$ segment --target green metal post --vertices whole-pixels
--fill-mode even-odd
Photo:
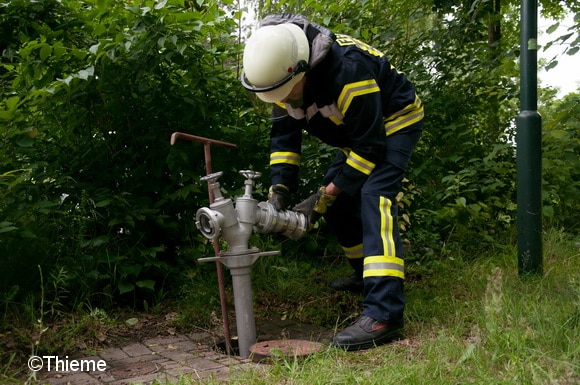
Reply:
[[[517,131],[517,212],[518,244],[518,266],[520,275],[543,274],[542,235],[541,158],[542,154],[541,137],[542,124],[540,115],[537,110],[537,15],[538,9],[537,0],[521,0],[521,46],[520,69],[520,113],[516,119]]]

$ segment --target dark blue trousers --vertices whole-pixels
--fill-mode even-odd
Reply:
[[[360,190],[353,196],[340,194],[333,205],[329,208],[325,216],[328,225],[335,234],[355,272],[364,278],[363,314],[382,322],[403,326],[403,314],[405,309],[403,246],[399,231],[397,219],[398,212],[396,198],[401,189],[401,185],[412,153],[420,137],[423,125],[421,121],[387,137],[387,150],[383,161],[378,163]],[[340,150],[335,160],[327,171],[322,183],[328,185],[346,162],[346,156]]]

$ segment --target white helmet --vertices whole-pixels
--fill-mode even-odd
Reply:
[[[244,69],[241,78],[242,85],[248,90],[256,93],[259,98],[268,103],[278,102],[284,100],[299,81],[303,78],[304,74],[309,68],[308,63],[310,50],[306,36],[302,29],[296,25],[290,23],[275,25],[270,25],[259,28],[248,40],[244,49],[243,62]]]

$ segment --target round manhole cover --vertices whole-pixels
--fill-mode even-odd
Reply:
[[[257,362],[277,356],[281,355],[289,357],[299,357],[321,351],[324,347],[323,344],[316,342],[304,340],[294,340],[276,340],[264,341],[254,344],[249,347],[250,355],[253,361]]]

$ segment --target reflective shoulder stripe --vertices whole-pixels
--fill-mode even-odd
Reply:
[[[358,96],[372,93],[376,92],[380,92],[380,90],[374,79],[367,80],[346,84],[343,88],[338,98],[337,103],[340,112],[344,115],[348,109],[354,97]]]
[[[270,155],[270,165],[279,164],[289,164],[297,166],[300,166],[301,157],[300,154],[292,152],[272,152]]]
[[[370,175],[370,174],[375,167],[375,163],[369,161],[363,158],[357,154],[352,150],[348,155],[347,159],[346,164],[355,169],[366,175]]]
[[[344,252],[346,257],[350,259],[355,259],[362,258],[363,256],[363,245],[361,242],[361,244],[351,247],[349,247],[341,246]]]
[[[306,116],[306,114],[303,109],[299,108],[292,108],[292,106],[288,104],[286,107],[286,109],[289,115],[293,118],[299,120],[304,119]]]
[[[385,56],[382,52],[375,48],[359,40],[347,35],[341,34],[336,34],[336,41],[338,45],[343,46],[355,45],[358,48],[371,54],[375,56],[380,57]]]
[[[337,107],[335,103],[328,105],[319,108],[316,103],[314,103],[306,109],[306,117],[309,121],[314,115],[319,112],[322,116],[331,120],[335,125],[339,125],[343,124],[343,116]]]

